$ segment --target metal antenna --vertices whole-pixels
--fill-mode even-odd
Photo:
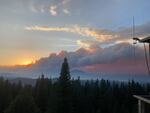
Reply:
[[[133,39],[135,38],[135,26],[134,15],[133,18],[133,22],[132,35]],[[134,41],[133,44],[137,44],[137,40],[133,40]]]
[[[137,41],[137,40],[133,40],[133,51],[134,59],[134,63],[136,63],[136,57],[135,52]],[[133,26],[132,33],[133,31],[132,35],[133,39],[135,38],[135,26],[134,15],[133,18]]]
[[[134,16],[133,17],[133,37],[134,39],[135,31],[135,27]]]

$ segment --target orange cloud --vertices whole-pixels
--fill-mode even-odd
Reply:
[[[24,29],[28,30],[32,30],[47,31],[59,31],[68,32],[75,33],[79,35],[91,37],[93,37],[99,41],[100,42],[107,42],[109,40],[115,39],[119,37],[119,36],[109,31],[105,30],[94,29],[86,27],[81,27],[77,25],[70,27],[55,27],[41,26],[37,26],[27,27]]]
[[[78,42],[76,43],[82,47],[89,48],[90,47],[90,43],[85,42],[81,40],[77,40],[76,42]]]
[[[97,41],[87,40],[78,40],[76,41],[77,45],[78,45],[83,48],[84,48],[88,51],[90,52],[94,52],[100,49],[99,43]]]

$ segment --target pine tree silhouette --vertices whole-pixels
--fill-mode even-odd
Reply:
[[[60,76],[59,80],[62,81],[60,80],[65,81],[69,81],[70,80],[70,76],[69,65],[66,57],[65,56],[64,61],[62,65]]]
[[[71,113],[71,85],[70,76],[69,65],[67,59],[68,58],[64,58],[64,61],[61,68],[61,71],[59,79],[58,94],[59,101],[58,102],[58,113]]]

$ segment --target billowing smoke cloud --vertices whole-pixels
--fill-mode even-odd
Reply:
[[[93,48],[92,46],[87,48],[81,48],[75,51],[70,52],[64,51],[62,51],[58,53],[51,53],[49,57],[45,57],[38,60],[34,64],[27,68],[22,68],[18,67],[9,69],[4,68],[0,68],[0,69],[2,73],[4,69],[6,73],[7,72],[13,72],[17,73],[22,74],[26,73],[26,75],[30,75],[31,73],[38,76],[39,74],[44,73],[44,74],[53,76],[55,75],[59,75],[60,70],[64,57],[67,57],[70,66],[71,74],[78,74],[82,77],[84,73],[87,73],[83,76],[87,76],[90,72],[92,79],[92,75],[98,75],[98,77],[100,73],[105,73],[109,75],[120,75],[118,76],[125,75],[147,75],[147,69],[145,64],[143,48],[139,47],[136,47],[134,56],[134,47],[131,45],[127,43],[121,43],[105,48],[95,47],[94,51],[89,50]],[[85,42],[80,41],[83,43]]]
[[[37,68],[37,70],[41,69],[50,70],[54,70],[58,72],[60,70],[61,62],[62,62],[64,57],[66,57],[68,58],[71,69],[72,70],[81,70],[87,72],[92,72],[97,73],[99,72],[121,74],[119,73],[126,74],[124,73],[129,74],[133,73],[140,74],[147,74],[147,72],[144,57],[144,52],[142,48],[141,47],[137,47],[135,51],[136,55],[134,57],[133,49],[134,51],[134,47],[132,45],[125,43],[121,43],[107,48],[103,48],[97,47],[96,51],[89,51],[88,49],[82,48],[79,49],[73,52],[62,51],[59,53],[58,54],[54,53],[50,54],[50,56],[46,58],[43,58],[37,61],[33,66],[35,68]]]
[[[128,43],[124,43],[126,42],[130,42],[130,39],[132,39],[132,28],[120,28],[117,30],[113,31],[101,29],[95,29],[87,27],[74,26],[70,27],[56,27],[38,26],[34,26],[32,27],[28,27],[25,29],[30,30],[51,31],[58,31],[74,33],[83,36],[94,38],[94,41],[93,39],[89,40],[77,40],[77,44],[81,47],[80,49],[74,52],[68,52],[62,51],[62,52],[58,54],[54,54],[48,58],[46,58],[47,61],[53,58],[57,58],[58,61],[63,60],[63,57],[67,56],[70,62],[71,68],[72,69],[77,69],[87,71],[100,72],[121,73],[125,73],[129,74],[133,73],[140,74],[147,74],[147,72],[144,57],[144,52],[142,48],[141,47],[137,47],[135,51],[136,56],[135,54],[134,56],[134,47]],[[150,34],[150,22],[149,22],[142,25],[136,26],[136,37],[140,37],[138,38],[149,36]],[[102,44],[106,44],[107,43],[115,43],[113,44],[115,45],[104,48],[102,48],[98,45]]]

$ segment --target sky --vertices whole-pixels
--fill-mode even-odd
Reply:
[[[90,52],[95,51],[96,48],[108,48],[111,46],[117,45],[120,43],[131,43],[132,33],[132,20],[134,15],[136,28],[135,31],[135,35],[141,38],[150,35],[150,14],[149,16],[150,0],[0,0],[0,66],[25,65],[34,62],[38,60],[43,57],[48,57],[53,53],[58,53],[63,50],[71,52],[75,52],[81,48],[84,48]]]

